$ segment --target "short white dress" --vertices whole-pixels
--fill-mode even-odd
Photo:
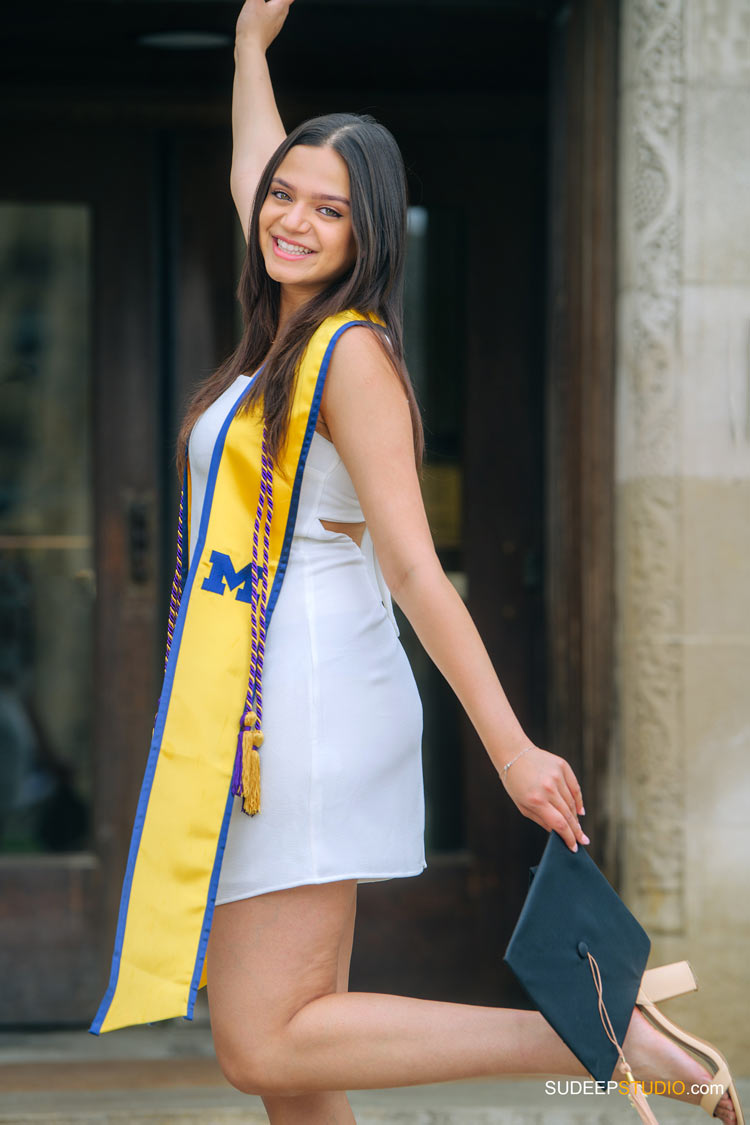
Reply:
[[[309,447],[286,571],[268,628],[263,673],[263,745],[261,751],[261,810],[252,817],[241,812],[241,797],[234,798],[216,898],[216,905],[292,886],[348,879],[367,882],[417,875],[426,867],[424,848],[425,807],[421,750],[423,711],[417,686],[399,635],[391,599],[367,528],[360,548],[348,534],[324,529],[321,519],[356,523],[364,518],[352,481],[333,444],[316,430]],[[195,547],[212,450],[221,427],[248,376],[242,374],[197,420],[189,441],[192,506],[190,557]]]

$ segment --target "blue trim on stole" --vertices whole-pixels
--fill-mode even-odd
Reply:
[[[228,413],[214,445],[201,514],[201,521],[195,550],[181,599],[148,760],[135,819],[121,899],[109,985],[89,1032],[98,1036],[116,989],[133,873],[168,709],[179,647],[190,595],[204,547],[214,489],[228,429],[251,384],[247,384]],[[296,519],[305,464],[316,425],[326,377],[333,349],[341,334],[352,326],[373,323],[368,320],[352,320],[340,326],[329,341],[318,374],[293,486],[286,529],[279,562],[266,609],[266,631],[269,626],[286,570]],[[184,1019],[192,1020],[210,933],[218,884],[227,837],[233,799],[230,787],[221,827],[188,999],[188,1009]],[[187,460],[183,482],[186,488]]]
[[[159,756],[184,624],[189,598],[205,543],[214,489],[228,429],[250,383],[242,391],[230,410],[221,428],[213,449],[202,510],[198,537],[187,579],[184,586],[169,655],[148,759],[136,813],[121,897],[109,985],[89,1030],[93,1034],[99,1034],[117,986],[132,880],[152,785]],[[187,482],[187,459],[183,479],[183,488]]]

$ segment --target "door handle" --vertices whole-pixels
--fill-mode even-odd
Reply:
[[[152,517],[153,505],[152,498],[138,497],[130,500],[127,507],[129,573],[130,581],[136,585],[145,585],[151,577]]]

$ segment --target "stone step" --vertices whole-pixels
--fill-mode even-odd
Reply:
[[[44,1122],[53,1125],[209,1125],[267,1125],[268,1118],[260,1098],[241,1094],[226,1083],[214,1057],[209,1031],[180,1023],[173,1028],[130,1029],[98,1038],[82,1032],[50,1033],[17,1036],[0,1034],[0,1125],[27,1125]],[[519,1079],[471,1080],[380,1090],[351,1091],[349,1097],[358,1125],[601,1125],[638,1122],[637,1116],[621,1094],[570,1093],[567,1079],[553,1079],[549,1094],[546,1080],[537,1076]],[[701,1124],[700,1110],[657,1096],[649,1099],[660,1125]],[[750,1104],[750,1079],[739,1083],[744,1105]]]
[[[26,1074],[23,1082],[0,1067],[0,1124],[5,1125],[28,1125],[44,1122],[53,1125],[126,1125],[228,1125],[232,1123],[267,1125],[268,1119],[260,1098],[243,1095],[227,1086],[202,1085],[200,1069],[195,1060],[184,1060],[179,1069],[197,1067],[191,1083],[181,1086],[167,1085],[165,1075],[140,1063],[141,1072],[91,1066],[86,1089],[71,1082],[73,1075],[53,1078],[45,1067],[38,1067],[36,1075]],[[351,1091],[349,1097],[358,1125],[572,1125],[619,1125],[638,1121],[626,1098],[620,1095],[564,1094],[564,1083],[555,1094],[546,1094],[544,1080],[530,1078],[494,1081],[476,1080],[388,1090]],[[649,1099],[660,1125],[682,1125],[691,1121],[698,1125],[702,1119],[695,1107],[678,1105],[659,1096]],[[740,1094],[746,1105],[750,1096],[750,1081],[741,1082]],[[132,1084],[122,1082],[130,1076]]]

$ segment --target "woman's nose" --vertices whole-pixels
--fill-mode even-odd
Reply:
[[[284,225],[290,230],[300,231],[309,228],[309,222],[306,217],[305,212],[304,205],[301,201],[294,204],[285,210],[283,214]]]

